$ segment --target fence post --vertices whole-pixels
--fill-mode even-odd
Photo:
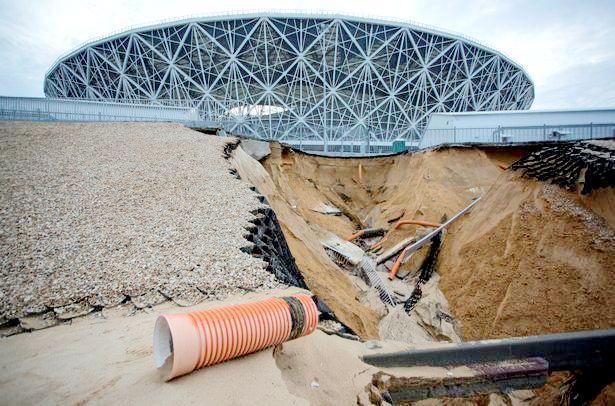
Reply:
[[[594,123],[590,122],[590,139],[593,139],[593,124]]]

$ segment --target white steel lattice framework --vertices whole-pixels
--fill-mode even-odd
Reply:
[[[533,82],[521,67],[498,52],[462,37],[409,24],[342,16],[262,13],[236,16],[196,18],[131,30],[85,45],[57,61],[46,75],[44,89],[46,97],[54,97],[155,103],[197,107],[202,119],[222,125],[230,132],[267,139],[338,141],[349,140],[391,141],[398,138],[419,139],[430,114],[436,112],[528,109],[534,98]]]

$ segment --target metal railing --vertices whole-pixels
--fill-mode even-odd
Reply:
[[[602,124],[586,123],[588,124],[564,125],[520,126],[473,128],[426,129],[419,145],[419,149],[429,148],[446,144],[501,144],[558,141],[568,141],[610,138],[615,137],[615,124]]]
[[[325,143],[312,140],[308,142],[303,142],[299,140],[284,140],[283,143],[291,146],[294,148],[307,152],[321,155],[334,156],[358,156],[381,155],[394,154],[393,144],[389,142],[371,142],[368,146],[367,142],[330,142]]]
[[[177,122],[191,127],[221,129],[228,127],[231,123],[204,120],[199,115],[199,110],[195,108],[146,104],[87,101],[64,99],[6,97],[0,95],[0,120],[27,121],[69,121],[92,122],[144,121],[151,122]],[[589,124],[566,125],[465,128],[427,129],[420,141],[406,141],[405,145],[407,150],[425,149],[447,144],[506,144],[594,139],[615,138],[615,124]],[[299,135],[297,139],[287,139],[280,141],[302,151],[331,156],[360,156],[383,155],[395,153],[392,142],[357,139],[324,140],[303,139]],[[229,135],[250,136],[232,131]]]
[[[86,122],[101,121],[170,121],[184,123],[200,121],[198,110],[189,108],[154,105],[123,103],[38,98],[10,97],[0,96],[0,120],[27,121],[82,121]]]

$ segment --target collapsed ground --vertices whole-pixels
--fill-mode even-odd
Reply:
[[[144,315],[165,299],[182,307],[252,291],[264,291],[287,284],[308,288],[321,299],[321,308],[336,320],[323,322],[320,328],[352,338],[417,345],[426,342],[491,338],[614,327],[615,305],[613,295],[615,252],[615,192],[603,169],[593,173],[582,163],[613,156],[613,141],[575,145],[561,154],[539,146],[519,148],[445,148],[413,154],[367,159],[336,159],[306,155],[272,143],[270,155],[255,159],[245,151],[263,148],[232,139],[205,136],[176,125],[130,124],[59,124],[5,123],[0,126],[2,184],[0,306],[0,323],[4,334],[40,329],[90,313],[87,323],[96,323],[98,312],[111,323],[114,313]],[[374,259],[407,238],[418,238],[434,228],[407,224],[394,228],[398,221],[417,220],[440,224],[481,195],[482,200],[448,228],[438,251],[427,245],[402,264],[395,278],[387,279],[397,254],[375,269],[398,305],[390,308],[354,267],[325,246],[327,242],[344,240],[362,228],[380,228],[386,234],[352,241]],[[277,352],[276,361],[292,394],[318,402],[335,392],[342,404],[366,386],[362,383],[337,391],[323,381],[323,394],[303,385],[310,374],[325,376],[322,363],[297,371],[296,359]],[[66,325],[40,332],[36,342],[22,336],[11,337],[11,348],[25,348],[19,359],[25,374],[35,373],[54,385],[54,357],[39,365],[24,365],[30,354],[37,353],[38,341],[55,337],[54,329],[71,337]],[[318,337],[324,360],[337,351],[340,341]],[[146,331],[139,331],[139,358],[148,354]],[[307,360],[311,350],[298,343],[288,348]],[[536,404],[551,399],[558,388],[533,399]],[[94,394],[107,393],[113,385],[91,389]],[[140,379],[150,370],[140,363]],[[425,272],[431,249],[435,260]],[[417,298],[411,307],[405,307],[411,297]],[[18,374],[10,382],[18,389]]]
[[[585,194],[531,178],[506,168],[538,148],[446,148],[409,155],[369,159],[340,159],[305,155],[274,144],[271,156],[260,161],[268,173],[260,175],[268,180],[249,179],[252,183],[268,184],[260,192],[267,196],[278,217],[299,266],[312,290],[324,299],[343,322],[360,335],[369,338],[377,334],[371,326],[375,319],[373,301],[362,300],[360,288],[347,283],[349,273],[323,254],[324,250],[312,244],[323,239],[323,233],[330,232],[344,239],[362,228],[373,227],[387,229],[386,239],[377,254],[382,253],[416,232],[419,226],[406,225],[393,229],[398,220],[424,220],[438,224],[444,216],[449,218],[479,196],[484,196],[469,214],[450,226],[445,235],[436,266],[440,286],[465,339],[495,338],[613,327],[615,323],[615,299],[612,294],[615,282],[615,243],[613,231],[615,216],[615,197],[612,187],[598,187]],[[428,250],[426,246],[402,266],[399,273],[408,284],[413,284]],[[340,210],[340,215],[322,214],[323,205]],[[382,270],[383,280],[391,265],[389,261]],[[379,238],[362,245],[366,248]]]

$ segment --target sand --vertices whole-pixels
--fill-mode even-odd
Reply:
[[[360,336],[366,339],[377,338],[378,334],[377,330],[378,318],[376,312],[360,303],[357,297],[358,293],[345,273],[328,256],[319,242],[323,236],[318,234],[318,229],[309,226],[302,216],[297,213],[287,198],[279,192],[266,170],[255,160],[249,156],[240,147],[234,151],[231,161],[244,181],[257,187],[258,191],[264,195],[275,212],[290,249],[296,261],[298,267],[311,291],[325,302],[340,320]]]
[[[215,404],[308,404],[305,400],[290,393],[272,355],[272,349],[205,369],[165,384],[155,369],[152,351],[152,334],[156,317],[159,313],[181,311],[168,302],[155,307],[151,312],[140,312],[128,318],[115,313],[105,320],[100,313],[76,320],[71,324],[5,338],[0,342],[0,390],[3,404],[108,404],[112,403],[131,404],[167,404],[171,403],[192,404],[200,403]],[[260,296],[250,294],[214,304],[243,302]],[[185,310],[210,308],[213,303],[208,302]],[[297,290],[271,292],[282,296]]]
[[[4,338],[0,342],[0,391],[3,404],[111,404],[217,404],[234,405],[257,404],[287,405],[328,404],[356,404],[358,395],[366,397],[365,388],[378,369],[360,361],[358,356],[368,353],[401,350],[405,345],[398,343],[382,343],[382,348],[370,349],[363,343],[328,335],[318,330],[312,334],[263,351],[203,369],[165,383],[155,369],[152,351],[152,333],[158,313],[181,312],[249,301],[272,296],[284,296],[299,292],[296,288],[226,297],[224,301],[207,301],[195,306],[181,309],[169,302],[129,316],[122,315],[121,308],[108,312],[106,319],[101,312],[77,319],[70,324]],[[450,372],[442,368],[422,368],[384,369],[388,372],[399,376],[432,377],[450,376]],[[462,375],[469,373],[466,368],[455,368],[452,373]]]
[[[473,197],[484,195],[483,201],[450,228],[439,256],[437,271],[442,277],[440,285],[460,326],[464,339],[481,339],[611,327],[615,326],[615,304],[612,293],[615,287],[615,262],[612,226],[615,212],[613,188],[599,189],[584,198],[556,186],[521,178],[503,169],[532,149],[518,148],[445,148],[408,155],[371,159],[342,159],[309,156],[273,146],[272,155],[263,162],[278,190],[312,228],[323,228],[343,238],[365,225],[364,218],[371,217],[372,225],[389,228],[398,219],[417,219],[438,222],[444,213],[449,217],[467,205]],[[417,227],[409,225],[388,233],[385,249],[411,235]],[[327,216],[308,209],[317,202],[334,205],[345,213],[341,217]],[[362,164],[362,179],[359,179],[358,165]]]
[[[389,227],[399,218],[438,221],[445,214],[450,217],[477,196],[485,196],[475,209],[448,230],[439,258],[437,283],[444,293],[464,339],[503,337],[614,326],[613,275],[614,254],[612,189],[598,190],[583,198],[552,185],[526,179],[503,169],[526,152],[519,149],[446,148],[409,155],[364,160],[315,157],[284,150],[274,143],[270,157],[262,158],[262,166],[238,147],[228,162],[220,159],[221,143],[214,154],[203,154],[220,168],[211,171],[224,181],[232,165],[242,177],[223,185],[242,199],[226,204],[237,213],[245,213],[243,205],[259,200],[248,188],[254,184],[272,205],[299,268],[312,292],[320,296],[342,321],[363,338],[376,339],[381,315],[359,299],[360,292],[348,274],[330,259],[319,242],[327,231],[343,237],[366,225]],[[106,309],[55,327],[0,340],[0,387],[4,403],[108,403],[315,404],[353,404],[367,401],[366,387],[377,369],[362,363],[357,356],[370,351],[391,351],[409,347],[406,343],[380,341],[381,349],[371,350],[365,344],[318,332],[290,343],[199,371],[166,384],[155,373],[151,351],[151,334],[157,313],[180,310],[170,301],[138,312],[132,303]],[[447,371],[439,368],[413,368],[385,371],[398,376],[438,377],[469,373],[462,367]],[[208,301],[187,309],[198,309],[297,291],[293,289],[230,296],[223,301]],[[416,226],[407,226],[389,233],[385,250],[415,232]],[[214,232],[230,233],[238,242],[244,232],[238,215],[227,229],[219,226]],[[536,404],[554,400],[558,385],[556,381],[532,401]],[[325,215],[311,209],[321,203],[341,209],[342,216]],[[238,287],[227,273],[213,293]],[[448,400],[449,404],[486,403],[486,397]],[[598,401],[612,399],[612,388],[606,388]],[[225,209],[210,200],[211,216]],[[174,275],[160,274],[158,281],[176,280]],[[208,219],[211,225],[219,225],[226,217]],[[232,261],[237,250],[235,246],[224,259]],[[402,332],[393,338],[407,340]],[[439,404],[431,399],[420,404]],[[493,403],[503,399],[492,395]]]
[[[441,251],[438,272],[442,275],[441,286],[450,303],[453,313],[461,323],[464,339],[475,339],[507,337],[614,327],[615,323],[615,233],[603,218],[584,206],[579,197],[556,186],[522,178],[512,173],[501,178],[475,208],[472,215],[453,227]]]

